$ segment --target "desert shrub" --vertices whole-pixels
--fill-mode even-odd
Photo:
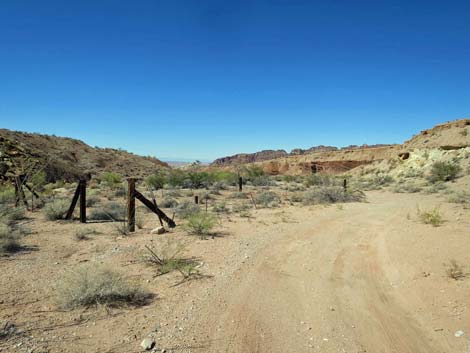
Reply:
[[[416,193],[421,191],[422,189],[420,186],[414,183],[406,182],[402,182],[400,183],[399,183],[392,188],[392,191],[396,193]]]
[[[99,203],[99,197],[91,195],[87,195],[86,200],[86,207],[92,207]]]
[[[0,223],[0,254],[12,253],[20,251],[22,247],[21,246],[19,240],[19,234],[15,232],[12,227],[7,224]]]
[[[304,182],[305,186],[309,187],[312,186],[331,186],[338,185],[339,181],[333,176],[326,174],[316,173],[318,174],[312,174],[305,178]]]
[[[23,219],[26,217],[25,214],[25,208],[23,207],[17,207],[17,208],[6,206],[8,205],[0,205],[0,221],[1,221],[9,225],[11,225],[18,221]]]
[[[461,136],[462,136],[466,137],[468,134],[468,130],[466,129],[462,129],[464,130],[460,131]]]
[[[184,226],[185,230],[190,234],[200,235],[202,239],[211,232],[216,223],[216,219],[210,214],[202,212],[194,213],[187,218],[187,222]]]
[[[121,183],[122,181],[122,177],[120,174],[113,172],[104,172],[101,176],[100,178],[101,182],[110,187],[114,187]]]
[[[77,268],[77,269],[64,275],[57,284],[57,301],[60,307],[67,309],[72,309],[80,307],[89,307],[99,305],[117,306],[128,305],[142,305],[148,302],[150,294],[144,291],[137,285],[126,280],[124,276],[114,270],[94,264],[87,264]]]
[[[431,210],[425,211],[421,210],[418,206],[417,213],[417,214],[419,218],[422,222],[426,224],[430,224],[435,227],[437,227],[443,224],[444,220],[442,215],[440,211],[437,207]]]
[[[438,193],[447,189],[447,187],[444,182],[435,182],[437,183],[433,183],[427,187],[423,190],[426,194],[433,194]]]
[[[121,220],[117,221],[113,221],[112,226],[113,224],[113,229],[120,235],[124,237],[128,236],[130,234],[130,230],[128,224],[126,220]]]
[[[176,198],[183,196],[180,194],[182,193],[177,190],[169,190],[165,192],[165,196],[167,197]]]
[[[146,178],[145,182],[147,186],[155,190],[158,190],[163,188],[166,182],[166,178],[163,174],[159,173],[155,173],[157,174],[150,175],[150,176]]]
[[[189,188],[196,189],[205,188],[209,187],[212,183],[212,177],[209,173],[205,172],[188,172],[187,177],[185,181],[184,186]]]
[[[449,195],[448,201],[452,203],[456,203],[461,204],[465,206],[470,206],[470,193],[465,191],[458,191],[460,192],[455,192]]]
[[[341,202],[341,203],[348,202],[359,202],[364,201],[365,197],[364,193],[360,191],[354,190],[349,190],[345,191],[343,187],[337,186],[322,186],[311,189],[303,194],[303,203],[307,205],[320,204],[329,204]]]
[[[303,200],[303,194],[298,192],[296,192],[289,196],[289,200],[292,202],[302,202]]]
[[[446,269],[446,273],[449,278],[456,280],[463,280],[468,274],[461,265],[457,263],[457,261],[453,259],[448,263],[450,264],[445,264]]]
[[[186,178],[186,174],[184,171],[178,170],[171,170],[167,176],[167,182],[170,187],[175,188],[179,187],[180,189],[185,183]]]
[[[297,184],[290,184],[285,187],[285,191],[286,190],[290,192],[303,191],[305,191],[306,188],[305,187],[303,184],[299,184],[295,183]]]
[[[64,199],[55,199],[50,202],[46,203],[46,204],[43,209],[43,211],[46,217],[46,219],[51,220],[58,220],[63,219],[69,208],[71,203],[70,200]]]
[[[263,207],[275,207],[279,205],[280,201],[280,200],[279,196],[275,193],[271,191],[266,191],[256,195],[255,200],[257,204]]]
[[[184,219],[194,214],[199,212],[199,207],[194,202],[188,201],[186,200],[177,205],[175,209],[175,213],[180,217]]]
[[[259,177],[253,178],[249,180],[249,183],[254,186],[273,186],[274,184],[274,182],[267,176],[261,176]]]
[[[158,205],[161,207],[166,208],[173,208],[177,206],[178,206],[178,202],[175,199],[168,197],[161,200]]]
[[[231,211],[227,207],[225,202],[221,202],[213,205],[212,210],[217,213],[228,213]]]
[[[249,197],[247,193],[236,191],[238,192],[234,192],[229,195],[228,198],[233,199],[247,199]]]
[[[147,251],[147,256],[145,256],[145,261],[146,263],[156,267],[158,275],[162,275],[173,271],[178,270],[190,263],[193,263],[194,261],[190,259],[186,259],[181,257],[181,253],[184,252],[185,248],[184,244],[167,239],[167,241],[161,244],[158,249],[154,247],[146,246],[145,247]]]
[[[214,187],[216,183],[217,184],[222,185],[225,189],[227,185],[237,185],[238,183],[238,175],[235,173],[227,171],[215,171],[210,174],[214,183]]]
[[[429,180],[434,183],[439,182],[445,182],[455,180],[462,168],[456,163],[448,162],[436,162],[432,165],[429,176]]]
[[[112,220],[116,221],[125,219],[126,215],[126,208],[124,205],[114,202],[110,202],[105,204],[100,208],[96,208],[92,209],[90,213],[88,218],[91,220]]]
[[[248,218],[251,217],[251,210],[252,206],[248,203],[244,202],[242,203],[236,204],[232,206],[232,211],[238,213],[240,217]]]
[[[4,204],[11,203],[15,202],[15,191],[13,187],[7,186],[5,186],[0,189],[0,204]]]
[[[227,190],[229,185],[225,182],[221,181],[217,181],[213,183],[211,188],[213,192],[217,192],[218,195],[220,195],[220,191],[225,190]]]
[[[98,232],[93,228],[86,227],[88,228],[83,228],[76,231],[75,234],[75,239],[78,240],[87,240],[91,237],[90,236],[98,234]]]
[[[125,186],[116,184],[113,188],[115,189],[114,192],[114,196],[117,197],[122,197],[127,196],[127,188]]]

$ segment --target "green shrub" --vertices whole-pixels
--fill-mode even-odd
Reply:
[[[312,174],[305,178],[304,183],[307,187],[314,186],[331,186],[338,185],[339,181],[333,176],[326,174],[316,173],[318,174]]]
[[[234,192],[227,196],[231,199],[247,199],[249,197],[248,194],[247,194],[243,192]]]
[[[117,306],[128,305],[142,305],[147,303],[151,296],[149,293],[143,291],[140,287],[133,283],[128,282],[123,275],[116,271],[96,264],[87,264],[79,267],[73,271],[65,274],[57,284],[57,301],[60,307],[66,309],[72,309],[80,307],[89,307],[99,305]]]
[[[434,183],[439,182],[445,182],[455,180],[461,170],[461,168],[458,164],[449,162],[435,162],[432,166],[430,171],[429,180]]]
[[[11,203],[15,202],[15,191],[13,187],[9,187],[5,186],[0,189],[0,204],[4,204]]]
[[[166,182],[166,178],[163,174],[159,173],[149,176],[145,181],[147,185],[147,186],[155,190],[158,190],[163,188]]]
[[[307,205],[322,204],[326,204],[350,202],[360,202],[365,199],[365,195],[360,191],[353,191],[351,190],[345,191],[343,187],[337,186],[320,186],[322,187],[317,187],[304,193],[303,198],[303,203]]]
[[[202,212],[194,213],[187,218],[187,222],[184,226],[185,230],[190,234],[200,235],[202,239],[211,232],[216,223],[216,219],[210,214]]]
[[[470,206],[470,193],[465,191],[458,191],[460,192],[455,192],[450,195],[448,199],[448,201],[452,203],[456,203],[461,204],[465,206]]]
[[[421,191],[422,189],[420,186],[414,183],[406,182],[402,182],[400,183],[399,183],[392,188],[392,191],[396,193],[416,193]]]
[[[86,200],[86,207],[92,207],[99,203],[99,197],[91,195],[87,195]]]
[[[179,271],[180,269],[190,263],[193,263],[194,261],[190,259],[185,259],[180,256],[182,252],[184,252],[185,248],[184,244],[167,239],[167,241],[161,244],[158,248],[146,246],[145,247],[148,252],[148,256],[145,257],[145,261],[149,264],[157,268],[157,274],[161,275],[177,270]]]
[[[423,211],[418,208],[417,211],[417,214],[419,218],[422,222],[426,224],[430,224],[435,227],[437,227],[443,224],[444,220],[442,215],[438,207],[428,211]]]
[[[256,195],[255,198],[256,204],[261,206],[264,207],[276,207],[280,204],[280,200],[279,196],[275,193],[271,191],[266,191]]]
[[[51,220],[58,220],[63,219],[69,208],[72,202],[66,199],[56,199],[44,205],[43,211],[46,217],[46,219]]]
[[[225,202],[219,202],[221,203],[216,203],[212,208],[213,212],[220,213],[229,213],[230,211],[227,207]]]
[[[120,174],[112,172],[104,172],[101,176],[100,178],[102,182],[106,185],[110,187],[114,187],[122,182],[122,177]]]

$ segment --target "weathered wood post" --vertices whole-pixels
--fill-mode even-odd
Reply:
[[[344,178],[343,183],[344,192],[347,192],[347,179],[345,179]]]
[[[128,228],[129,232],[134,232],[135,230],[135,185],[136,179],[134,178],[128,178],[128,187],[127,214],[127,218]]]
[[[199,204],[199,199],[198,195],[195,195],[194,200],[195,200],[195,204]]]
[[[240,175],[238,180],[239,188],[239,192],[242,192],[243,188],[243,179]]]
[[[18,184],[16,179],[16,177],[14,181],[15,193],[15,207],[18,207],[19,205],[19,198],[20,200],[19,193]]]
[[[65,219],[68,220],[72,219],[73,213],[77,202],[80,196],[81,188],[81,181],[79,181],[79,184],[78,184],[75,192],[70,206],[66,214]]]
[[[79,183],[80,187],[80,197],[79,195],[80,201],[80,222],[82,223],[86,223],[86,192],[87,182],[85,179],[81,179]]]

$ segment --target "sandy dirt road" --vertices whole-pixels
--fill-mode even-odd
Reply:
[[[445,310],[445,293],[440,289],[450,283],[439,273],[431,275],[424,270],[436,250],[433,239],[448,232],[413,222],[407,212],[413,212],[419,199],[402,196],[376,193],[369,196],[370,203],[345,205],[343,210],[333,207],[317,211],[306,221],[291,223],[280,228],[250,262],[219,286],[219,291],[205,310],[203,318],[193,327],[208,334],[208,344],[200,351],[215,352],[352,352],[399,353],[467,352],[468,340],[456,340],[452,332],[439,328],[453,325],[453,317],[449,318]],[[460,325],[468,327],[468,318],[459,317]],[[430,267],[439,271],[438,266],[434,264]],[[458,233],[463,229],[452,229]]]

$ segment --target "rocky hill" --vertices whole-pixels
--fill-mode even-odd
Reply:
[[[370,164],[374,162],[396,158],[407,159],[411,151],[417,149],[440,149],[444,150],[464,148],[470,146],[470,119],[462,119],[438,125],[434,128],[423,131],[402,145],[376,145],[348,146],[341,149],[329,146],[318,146],[307,150],[295,149],[288,153],[282,150],[279,154],[257,152],[259,153],[237,155],[216,160],[211,166],[231,169],[236,165],[252,163],[262,167],[265,172],[273,175],[284,174],[296,175],[301,174],[308,174],[318,172],[342,173],[363,165]]]
[[[10,174],[17,174],[27,171],[32,168],[45,170],[48,181],[54,181],[60,179],[73,180],[86,173],[99,174],[106,171],[111,171],[119,173],[124,176],[141,176],[148,175],[159,168],[170,168],[167,164],[153,157],[143,157],[121,150],[105,148],[92,147],[81,141],[76,139],[31,133],[18,132],[0,128],[0,177],[4,177]]]

